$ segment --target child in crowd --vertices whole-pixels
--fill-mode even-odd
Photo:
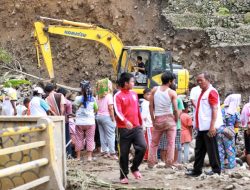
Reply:
[[[189,145],[192,140],[192,126],[193,128],[192,122],[192,118],[188,113],[188,104],[187,102],[183,102],[184,105],[184,109],[180,115],[181,125],[181,143],[183,148],[184,146],[184,158],[183,163],[188,163],[189,159]]]
[[[142,125],[144,132],[146,141],[148,146],[144,157],[144,160],[147,160],[148,158],[148,147],[150,146],[152,139],[151,131],[153,126],[150,114],[149,107],[149,101],[151,94],[151,89],[147,88],[143,91],[143,97],[144,98],[140,99],[141,105],[141,111],[142,121]]]
[[[30,98],[25,98],[23,102],[23,104],[26,108],[25,113],[22,114],[29,116],[30,116],[30,100],[31,102]]]
[[[18,102],[16,108],[17,112],[17,116],[22,117],[20,116],[25,116],[27,111],[27,108],[24,106],[23,102]]]

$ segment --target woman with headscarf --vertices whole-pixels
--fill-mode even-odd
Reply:
[[[241,116],[241,120],[242,126],[245,130],[244,131],[245,150],[247,164],[248,164],[250,170],[250,96],[249,98],[249,103],[245,104],[242,110]]]
[[[236,152],[234,140],[235,136],[234,128],[239,126],[240,121],[240,115],[238,111],[237,111],[241,101],[241,95],[239,94],[231,94],[225,99],[224,103],[224,107],[222,110],[223,119],[224,125],[219,128],[218,130],[218,134],[217,138],[221,167],[221,171],[225,171],[225,169],[231,169],[235,167],[236,165]],[[225,163],[225,159],[227,159],[227,166]]]
[[[86,143],[87,155],[87,161],[92,161],[92,154],[95,147],[94,139],[95,131],[95,113],[98,109],[95,99],[92,95],[92,91],[91,89],[90,82],[88,81],[83,81],[80,83],[81,91],[82,95],[75,98],[74,105],[78,108],[76,112],[76,119],[75,123],[76,127],[75,128],[76,132],[75,141],[75,150],[77,154],[77,159],[80,160],[80,156],[81,150],[83,150]]]
[[[118,157],[116,156],[115,145],[115,131],[116,127],[114,113],[114,108],[113,106],[114,104],[112,92],[112,83],[109,79],[104,79],[97,82],[97,90],[98,98],[97,102],[98,106],[98,111],[96,119],[98,125],[100,137],[101,144],[101,148],[103,152],[104,157],[113,159],[118,160]],[[101,89],[102,87],[103,91]]]

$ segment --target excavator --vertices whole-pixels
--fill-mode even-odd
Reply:
[[[59,35],[77,38],[85,40],[91,40],[102,44],[107,47],[112,56],[111,63],[115,74],[118,79],[122,72],[129,72],[134,74],[136,81],[134,89],[132,89],[140,95],[143,94],[143,90],[147,87],[151,88],[161,84],[161,76],[167,69],[176,74],[177,94],[186,94],[188,90],[189,78],[189,72],[185,69],[177,67],[173,68],[171,52],[166,52],[163,48],[148,46],[124,46],[122,40],[113,32],[107,29],[91,24],[44,17],[39,17],[39,20],[34,23],[35,32],[34,33],[38,64],[38,67],[41,67],[40,58],[40,54],[41,54],[51,80],[56,80],[55,77],[52,59],[52,55],[51,46],[49,38],[49,34]],[[137,60],[139,56],[145,66],[143,74],[138,68]],[[55,24],[50,23],[57,23]]]

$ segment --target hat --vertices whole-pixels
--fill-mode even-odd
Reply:
[[[36,87],[32,90],[35,91],[39,94],[44,94],[44,90],[40,87]]]

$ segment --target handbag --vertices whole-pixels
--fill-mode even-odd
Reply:
[[[233,139],[235,134],[233,129],[232,129],[229,127],[225,127],[223,130],[223,134],[230,140],[232,140]]]

